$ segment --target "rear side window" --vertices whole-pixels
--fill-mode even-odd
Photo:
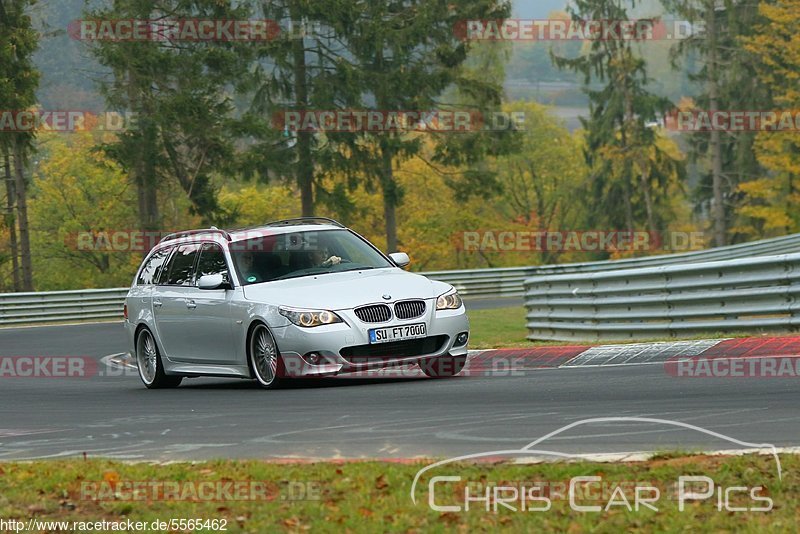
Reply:
[[[203,247],[200,257],[198,261],[196,277],[197,281],[202,276],[206,275],[221,274],[227,281],[228,277],[228,268],[223,250],[218,244],[206,243]]]
[[[162,269],[172,249],[171,247],[167,247],[153,253],[142,268],[136,280],[137,285],[152,285],[157,283]]]
[[[169,269],[166,281],[161,281],[167,285],[171,285],[186,286],[191,285],[194,264],[200,248],[199,244],[187,244],[179,247],[172,256],[169,262]]]

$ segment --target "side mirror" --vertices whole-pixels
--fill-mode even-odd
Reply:
[[[213,274],[201,276],[197,283],[197,288],[204,290],[225,289],[229,289],[230,285],[222,274]]]
[[[410,259],[407,253],[402,252],[390,253],[389,257],[397,266],[403,268],[410,264]]]

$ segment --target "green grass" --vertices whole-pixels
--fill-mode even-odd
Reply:
[[[784,480],[778,481],[774,460],[769,456],[713,457],[664,455],[648,462],[610,464],[579,462],[524,465],[500,464],[456,464],[423,475],[414,506],[409,493],[415,473],[429,462],[409,465],[377,462],[345,463],[279,464],[254,461],[219,461],[157,465],[144,463],[130,464],[99,460],[42,461],[30,463],[0,463],[0,519],[91,521],[194,519],[226,519],[228,532],[318,531],[355,532],[545,531],[654,532],[704,531],[791,532],[800,521],[798,455],[782,455]],[[553,498],[550,511],[519,512],[501,508],[487,512],[483,503],[474,504],[469,512],[436,512],[427,505],[429,475],[458,475],[463,481],[441,484],[436,494],[437,504],[463,504],[463,492],[469,482],[505,486],[520,484],[530,487],[532,481],[565,484],[574,476],[601,476],[606,488],[620,486],[627,499],[633,502],[633,484],[662,488],[662,498],[655,502],[658,512],[643,508],[636,512],[617,507],[601,512],[579,512],[571,509],[567,498]],[[99,501],[86,499],[81,487],[104,483],[106,488],[128,481],[146,482],[156,481],[208,482],[219,481],[265,481],[265,498],[255,501],[115,500],[111,491],[108,500]],[[719,486],[764,486],[775,507],[769,512],[725,512],[716,509],[716,498],[689,504],[687,510],[681,513],[670,489],[681,475],[707,475]],[[581,500],[581,504],[607,504],[608,494],[593,501]],[[735,505],[751,504],[738,497]]]
[[[526,309],[521,306],[491,309],[470,310],[467,302],[467,311],[470,321],[471,336],[469,345],[469,349],[510,348],[519,348],[554,345],[577,344],[595,345],[612,343],[616,344],[665,341],[677,341],[671,338],[659,338],[595,342],[549,341],[531,341],[526,339],[527,332],[526,325]],[[717,332],[681,337],[680,340],[692,340],[726,338],[743,338],[767,335],[781,336],[780,332],[767,334],[739,332],[733,333],[725,333]]]
[[[525,326],[526,322],[525,318],[526,310],[523,306],[492,309],[470,310],[467,303],[468,316],[470,321],[470,339],[469,348],[477,349],[534,346],[533,342],[526,340],[527,331]]]

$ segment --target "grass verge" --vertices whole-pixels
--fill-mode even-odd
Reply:
[[[538,345],[526,339],[527,332],[525,316],[527,311],[521,306],[491,309],[470,310],[467,303],[468,316],[470,321],[470,349],[506,348],[534,346]]]
[[[796,455],[782,455],[783,479],[779,481],[773,457],[749,455],[734,457],[682,456],[664,455],[646,462],[624,463],[567,462],[526,465],[500,464],[452,464],[427,473],[418,485],[416,506],[409,497],[414,474],[429,462],[410,464],[379,462],[275,464],[256,461],[218,461],[156,465],[144,463],[129,464],[100,460],[47,461],[0,464],[0,520],[81,521],[143,521],[179,519],[225,520],[228,532],[316,531],[367,532],[381,531],[434,532],[478,530],[644,532],[710,531],[793,532],[800,520],[798,501],[800,482],[796,471],[800,464]],[[433,475],[461,476],[461,481],[436,484],[435,501],[440,505],[463,505],[465,487],[475,496],[483,494],[476,484],[532,487],[535,481],[552,503],[549,510],[521,512],[521,500],[509,501],[516,512],[502,506],[495,512],[483,502],[472,502],[469,511],[436,512],[428,506],[428,482]],[[260,497],[254,501],[221,499],[167,500],[141,497],[131,500],[130,482],[151,483],[150,498],[155,491],[153,481],[179,481],[184,496],[199,493],[199,482],[224,481],[230,483],[263,482],[260,492],[242,494]],[[772,500],[771,512],[719,510],[718,489],[764,486],[758,495]],[[709,499],[689,501],[682,512],[673,489],[681,476],[704,475],[713,479],[716,491]],[[576,485],[577,504],[607,506],[618,486],[632,508],[628,510],[617,493],[616,504],[598,513],[572,510],[565,489],[575,476],[599,476],[603,480],[594,486]],[[643,506],[634,511],[635,486],[660,488],[660,498],[652,503],[658,511]],[[727,505],[748,508],[766,505],[751,499],[750,494],[735,492]],[[545,501],[529,502],[529,507],[544,507]]]
[[[592,342],[548,341],[531,341],[526,339],[527,332],[526,325],[526,311],[524,307],[519,306],[490,309],[470,310],[467,302],[467,311],[470,321],[471,336],[469,345],[469,349],[512,348],[521,348],[541,346],[553,346],[569,344],[588,345],[639,343],[643,342],[682,341],[724,338],[743,338],[765,336],[778,336],[783,335],[778,333],[755,333],[751,332],[721,333],[709,333],[683,337],[679,339],[661,338]]]

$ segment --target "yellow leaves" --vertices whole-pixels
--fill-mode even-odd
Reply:
[[[770,86],[775,102],[783,109],[795,110],[800,108],[800,31],[798,16],[800,12],[800,0],[780,0],[775,3],[760,2],[759,13],[768,21],[758,28],[758,32],[744,43],[745,48],[757,57],[761,66],[759,74]],[[754,148],[758,161],[776,175],[768,179],[758,180],[740,186],[740,191],[747,194],[751,199],[759,199],[769,203],[764,206],[747,203],[740,210],[741,214],[757,220],[765,229],[797,228],[792,218],[792,212],[785,196],[793,193],[793,189],[786,186],[790,175],[800,176],[800,132],[775,133],[762,131],[757,137]]]
[[[774,179],[764,178],[739,184],[738,189],[741,192],[745,193],[750,197],[762,199],[767,199],[771,196],[774,195],[775,183]]]
[[[229,213],[234,215],[238,225],[247,226],[262,224],[269,221],[294,217],[300,212],[300,205],[299,196],[296,191],[287,186],[279,184],[253,184],[237,188],[226,186],[220,191],[218,199],[221,207]]]
[[[114,471],[108,471],[103,473],[103,480],[112,487],[114,487],[118,484],[120,480],[120,474]]]
[[[770,175],[739,185],[738,192],[745,195],[736,212],[743,218],[736,230],[753,238],[798,231],[798,216],[796,208],[799,195],[797,182],[800,178],[800,132],[761,132],[756,138],[754,149],[758,162],[770,171]],[[767,22],[758,28],[758,32],[744,43],[745,48],[756,56],[760,65],[759,75],[770,87],[775,102],[781,109],[796,110],[800,107],[800,29],[797,16],[800,11],[800,0],[780,0],[775,3],[759,3],[759,11]]]
[[[36,168],[29,203],[34,268],[38,289],[43,290],[83,287],[114,287],[128,284],[141,256],[141,252],[127,252],[102,255],[93,251],[79,250],[74,246],[76,233],[103,230],[129,231],[136,228],[136,197],[123,172],[100,152],[95,151],[95,139],[89,132],[66,134],[43,133],[39,138],[39,164]]]
[[[736,212],[745,219],[733,230],[738,233],[746,235],[752,239],[767,237],[797,230],[797,224],[791,215],[798,199],[798,193],[788,191],[792,185],[784,173],[776,176],[766,177],[739,184],[736,190],[744,196]]]

